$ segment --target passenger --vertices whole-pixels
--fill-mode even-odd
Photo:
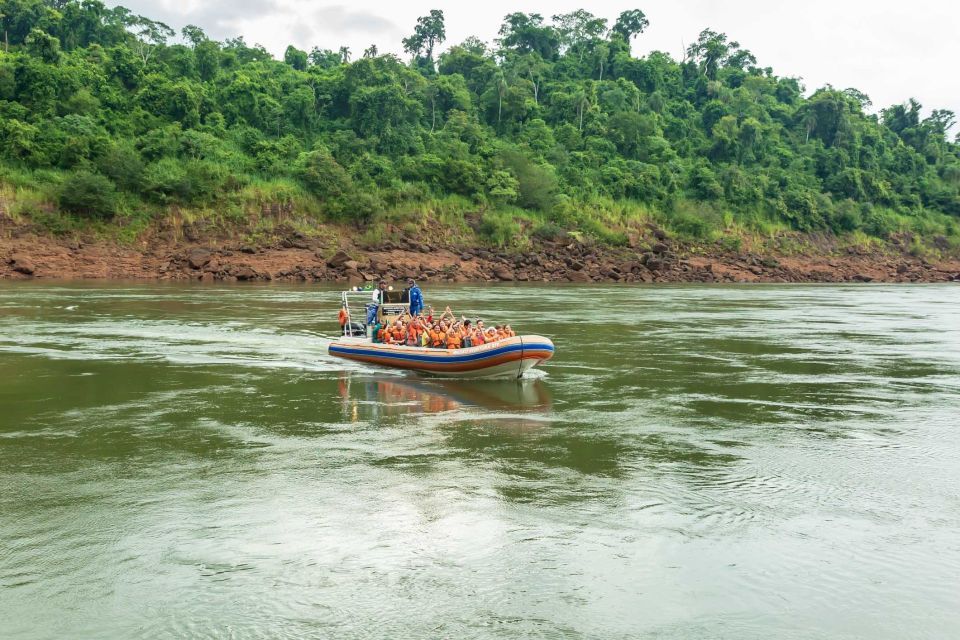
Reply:
[[[393,326],[392,337],[395,344],[404,344],[405,340],[405,334],[406,334],[404,325],[402,321],[398,320]]]
[[[456,318],[449,306],[447,306],[443,313],[440,317],[440,321],[443,322],[445,321],[451,323],[456,322]],[[449,315],[449,320],[446,319]]]
[[[516,334],[512,329],[509,324],[505,325],[504,329],[507,337],[514,337],[517,335]]]
[[[372,342],[377,343],[382,342],[383,338],[383,325],[381,321],[377,321],[373,326],[371,334]]]
[[[461,338],[463,347],[468,348],[474,345],[474,329],[471,325],[471,320],[467,319],[462,322]]]
[[[413,321],[408,327],[406,338],[406,342],[407,346],[419,346],[419,340],[417,331],[416,326],[416,321]]]
[[[483,345],[487,342],[485,337],[482,331],[476,328],[473,331],[472,344],[475,346]]]
[[[434,348],[441,348],[444,346],[446,339],[446,335],[441,322],[434,325],[430,334],[431,342],[431,346]]]
[[[459,323],[455,323],[447,332],[446,337],[446,347],[449,349],[457,349],[461,347],[461,339]]]
[[[389,345],[394,344],[393,331],[391,326],[387,325],[381,331],[382,335],[381,342]]]

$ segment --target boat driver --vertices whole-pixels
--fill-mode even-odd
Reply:
[[[387,290],[387,284],[385,280],[380,280],[377,287],[373,292],[371,298],[372,302],[366,305],[367,315],[367,325],[372,325],[376,319],[379,306],[384,303],[384,294]]]

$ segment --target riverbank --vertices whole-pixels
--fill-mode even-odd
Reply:
[[[446,246],[408,237],[384,241],[374,246],[361,247],[342,234],[330,233],[309,237],[293,230],[260,244],[245,243],[237,239],[156,233],[130,244],[96,237],[56,237],[36,232],[28,227],[8,229],[0,237],[0,279],[117,279],[227,281],[309,281],[359,283],[385,278],[391,280],[412,277],[429,282],[615,282],[638,283],[673,282],[928,282],[960,281],[960,260],[955,258],[930,260],[910,254],[894,242],[881,248],[846,246],[822,237],[805,243],[802,251],[724,250],[718,245],[695,244],[674,239],[652,224],[625,247],[611,247],[567,237],[559,240],[536,240],[524,251]]]

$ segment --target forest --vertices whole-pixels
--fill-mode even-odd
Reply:
[[[899,234],[943,251],[960,243],[960,141],[949,137],[955,114],[935,109],[925,118],[915,99],[871,113],[871,99],[857,89],[826,86],[809,93],[796,78],[778,76],[730,36],[707,29],[694,38],[680,61],[663,52],[631,55],[650,21],[639,8],[606,18],[581,10],[562,15],[508,14],[492,42],[474,37],[449,45],[442,10],[420,17],[402,43],[407,59],[380,54],[376,45],[356,54],[343,47],[286,48],[282,61],[240,37],[216,42],[193,24],[177,33],[167,25],[94,0],[0,0],[0,196],[14,220],[29,220],[54,234],[86,227],[132,235],[172,212],[216,220],[218,224],[270,224],[258,212],[288,212],[304,230],[321,223],[343,224],[369,243],[381,239],[388,222],[425,234],[471,227],[485,243],[508,247],[571,233],[609,244],[624,244],[631,226],[650,220],[691,241],[734,242],[745,235],[826,234],[879,242]]]

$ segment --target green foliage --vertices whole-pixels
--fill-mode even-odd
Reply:
[[[516,220],[511,212],[499,210],[489,210],[483,213],[481,220],[480,231],[494,244],[500,247],[504,247],[516,243],[521,231],[521,226]]]
[[[158,211],[170,205],[210,208],[242,216],[246,202],[283,203],[308,213],[363,225],[393,210],[428,211],[438,202],[460,202],[438,213],[463,228],[463,211],[486,207],[481,231],[497,244],[514,244],[517,233],[561,238],[567,231],[618,244],[638,211],[650,212],[676,233],[695,240],[716,240],[733,229],[768,234],[793,230],[882,237],[909,231],[923,238],[944,236],[943,246],[956,246],[960,214],[960,145],[948,137],[956,115],[937,109],[925,118],[916,100],[882,110],[880,118],[866,113],[871,100],[858,90],[823,87],[805,99],[798,79],[777,76],[728,35],[705,28],[679,61],[660,51],[634,58],[630,46],[649,27],[647,16],[638,9],[624,11],[611,23],[582,9],[554,16],[516,12],[507,15],[492,46],[473,37],[440,53],[447,32],[442,11],[434,10],[420,18],[403,44],[412,59],[407,63],[372,46],[352,63],[349,50],[287,48],[281,61],[239,37],[218,43],[193,24],[182,29],[182,45],[166,24],[91,0],[0,0],[0,20],[10,51],[0,51],[0,176],[29,176],[39,184],[74,184],[78,189],[49,196],[66,210],[106,216],[119,209]]]
[[[62,210],[92,218],[111,219],[116,212],[118,202],[116,189],[113,183],[107,178],[101,175],[83,170],[71,172],[61,186],[58,195],[58,203]]]
[[[143,191],[145,195],[159,203],[205,204],[211,201],[225,185],[226,175],[224,168],[220,165],[209,161],[199,160],[182,161],[171,158],[163,158],[147,166],[143,176]]]

